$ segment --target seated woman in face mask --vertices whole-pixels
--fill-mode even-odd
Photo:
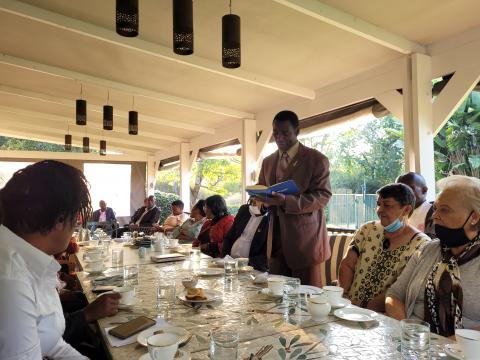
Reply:
[[[223,243],[222,257],[229,255],[235,258],[249,258],[249,265],[262,272],[268,270],[266,253],[267,247],[268,219],[268,215],[262,205],[251,198],[249,203],[240,207],[233,224],[226,236]]]
[[[409,225],[408,218],[414,207],[415,197],[411,189],[406,185],[398,183],[386,185],[377,191],[377,214],[380,220],[366,223],[356,232],[349,246],[349,250],[342,261],[339,270],[339,285],[344,288],[345,295],[356,305],[378,311],[385,311],[385,295],[387,290],[402,272],[412,254],[425,242],[431,240],[428,236]]]
[[[480,283],[480,180],[472,177],[454,175],[438,181],[438,186],[441,191],[434,205],[433,219],[437,240],[431,242],[413,255],[402,274],[387,292],[386,305],[387,315],[397,319],[411,318],[423,320],[430,324],[431,331],[443,336],[453,336],[456,328],[480,329],[480,303],[478,299]]]

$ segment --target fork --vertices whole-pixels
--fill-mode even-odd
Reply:
[[[273,347],[272,345],[266,345],[262,347],[256,353],[251,355],[250,358],[253,360],[261,360],[263,356],[264,356],[270,351],[274,348]]]

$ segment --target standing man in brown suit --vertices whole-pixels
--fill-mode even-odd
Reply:
[[[277,151],[263,160],[258,183],[262,185],[270,186],[283,181],[294,180],[299,189],[299,193],[294,195],[286,195],[274,193],[272,197],[257,199],[267,206],[271,207],[267,248],[267,256],[269,260],[270,273],[296,277],[301,279],[302,284],[321,286],[321,263],[328,259],[331,253],[327,233],[324,210],[331,196],[331,191],[329,177],[329,162],[326,156],[316,150],[306,147],[298,142],[299,122],[297,115],[291,111],[280,111],[273,120],[273,136],[278,147]]]

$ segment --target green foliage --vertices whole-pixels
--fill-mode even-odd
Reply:
[[[60,152],[64,152],[64,145],[36,141],[23,139],[12,138],[10,137],[0,136],[0,150],[11,150],[34,151],[41,151]],[[82,152],[82,148],[76,147],[72,147],[72,152]]]
[[[480,132],[480,93],[473,91],[452,116],[434,139],[436,180],[452,174],[458,174],[470,176],[480,177],[480,150],[479,146]]]
[[[171,213],[171,206],[170,206],[172,202],[179,199],[179,197],[177,194],[161,192],[162,191],[155,191],[155,195],[156,203],[157,207],[159,208],[161,213],[159,223],[162,224],[165,220]]]

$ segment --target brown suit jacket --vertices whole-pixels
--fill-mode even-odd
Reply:
[[[318,151],[300,144],[297,155],[291,160],[285,174],[283,181],[291,179],[295,181],[300,191],[298,195],[286,195],[285,205],[278,207],[269,216],[279,216],[282,252],[290,269],[300,269],[309,267],[327,260],[331,254],[327,232],[325,215],[324,210],[332,194],[329,177],[329,162],[326,156]],[[270,186],[276,183],[276,170],[279,157],[277,151],[263,160],[258,183],[262,185]]]

